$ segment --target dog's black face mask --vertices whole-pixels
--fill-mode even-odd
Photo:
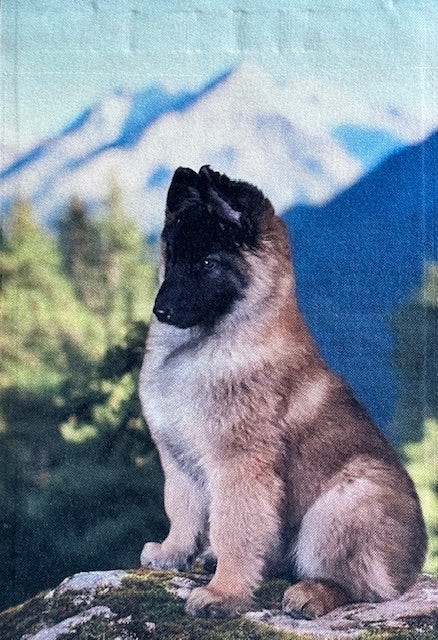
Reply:
[[[257,219],[261,214],[261,204],[264,200],[262,195],[256,188],[241,182],[231,182],[228,178],[203,167],[198,174],[189,169],[179,169],[175,172],[168,194],[165,225],[162,236],[166,261],[164,280],[156,298],[154,312],[160,321],[182,328],[198,326],[207,328],[213,326],[217,320],[232,310],[235,303],[242,298],[249,281],[242,250],[255,248],[257,239]]]

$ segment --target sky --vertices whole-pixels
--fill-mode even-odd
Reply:
[[[8,147],[21,148],[58,131],[84,108],[118,87],[137,89],[156,82],[171,90],[199,87],[211,77],[246,60],[255,61],[282,82],[310,76],[342,88],[377,105],[384,103],[438,123],[437,98],[438,92],[438,0],[272,0],[166,0],[3,0],[1,12],[1,139]]]

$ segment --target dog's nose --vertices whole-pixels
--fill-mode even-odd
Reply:
[[[153,311],[156,316],[160,321],[167,322],[171,320],[172,314],[171,310],[166,308],[158,307],[154,307]]]

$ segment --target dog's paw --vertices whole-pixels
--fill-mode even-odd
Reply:
[[[169,553],[165,548],[164,550],[162,544],[153,542],[149,542],[144,545],[141,555],[141,566],[145,567],[181,571],[189,570],[191,566],[191,560],[186,553],[176,550]]]
[[[348,598],[342,588],[331,581],[306,579],[299,582],[288,588],[284,594],[282,604],[283,611],[292,617],[297,618],[313,619],[319,617],[348,602]]]
[[[238,616],[248,610],[251,604],[251,598],[244,596],[228,596],[224,594],[218,594],[206,587],[197,587],[191,593],[187,601],[186,610],[190,615],[208,618],[230,618]]]

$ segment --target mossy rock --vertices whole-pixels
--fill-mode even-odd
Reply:
[[[280,613],[280,601],[287,582],[280,580],[264,583],[258,592],[253,612],[234,620],[217,620],[194,618],[185,614],[185,599],[193,586],[207,583],[208,577],[201,574],[139,569],[130,571],[116,571],[81,573],[65,580],[53,591],[40,594],[25,603],[0,613],[0,640],[256,640],[294,640],[315,637],[321,638],[404,639],[438,640],[438,580],[423,578],[415,588],[417,593],[411,597],[407,594],[395,602],[391,610],[391,603],[352,605],[341,608],[316,621],[294,620]],[[424,606],[419,605],[418,598],[423,598]]]

